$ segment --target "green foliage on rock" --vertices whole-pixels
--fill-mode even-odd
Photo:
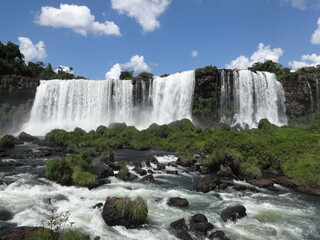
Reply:
[[[121,198],[116,202],[116,206],[117,210],[121,213],[121,216],[131,220],[129,221],[135,224],[138,224],[142,222],[145,222],[146,219],[148,214],[148,210],[147,205],[143,198],[139,197],[134,200],[131,200],[127,197],[123,198]]]
[[[122,71],[120,74],[119,79],[122,80],[132,80],[134,79],[133,72],[134,71]]]
[[[59,240],[90,240],[90,236],[89,236],[82,231],[83,230],[77,229],[71,229],[64,231],[59,238]]]
[[[3,136],[0,140],[0,148],[13,148],[15,145],[15,140],[14,136],[10,135],[7,135]]]
[[[52,230],[46,228],[42,228],[38,230],[33,234],[33,235],[27,238],[27,240],[54,240],[58,238],[54,235],[54,234]]]

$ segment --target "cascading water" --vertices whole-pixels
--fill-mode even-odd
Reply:
[[[146,128],[153,123],[164,124],[184,118],[191,118],[191,111],[194,86],[194,71],[187,71],[170,75],[164,78],[156,77],[152,80],[148,87],[146,83],[142,81],[133,85],[131,80],[60,80],[42,81],[37,91],[29,122],[23,128],[24,131],[36,135],[42,135],[51,130],[56,128],[72,130],[76,127],[82,128],[88,131],[96,128],[100,125],[107,125],[113,122],[124,122],[128,125],[133,125],[140,129]]]
[[[234,108],[233,110],[234,114],[232,121],[222,110],[221,118],[221,122],[230,122],[234,125],[239,124],[243,127],[247,126],[251,128],[257,127],[259,120],[266,118],[272,123],[279,126],[287,124],[287,119],[285,113],[285,107],[284,100],[285,100],[283,87],[280,82],[278,82],[274,74],[267,72],[254,72],[247,70],[233,70],[233,103],[228,99],[231,99],[231,91],[226,89],[230,88],[230,79],[225,77],[221,77],[222,84],[221,93],[221,99],[225,99],[221,106],[224,108],[228,105],[233,104]]]

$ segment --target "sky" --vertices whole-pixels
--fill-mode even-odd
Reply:
[[[246,68],[257,62],[272,60],[294,70],[306,66],[314,66],[320,64],[320,0],[63,0],[1,0],[0,17],[0,41],[5,44],[9,41],[18,44],[27,61],[51,63],[53,67],[64,66],[72,67],[76,74],[92,79],[116,78],[122,70],[134,71],[134,74],[145,71],[158,75],[183,71],[211,65],[221,68]]]

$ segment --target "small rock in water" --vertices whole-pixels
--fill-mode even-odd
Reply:
[[[138,167],[136,167],[132,170],[134,171],[140,175],[141,176],[147,175],[147,171]]]
[[[205,215],[201,214],[196,214],[191,217],[190,222],[191,229],[196,232],[199,232],[205,235],[206,235],[208,231],[212,230],[214,228],[213,224],[209,223]]]
[[[178,197],[172,197],[174,198],[170,198],[167,203],[169,206],[182,207],[187,207],[189,205],[189,201],[188,203],[187,199]]]
[[[0,209],[0,220],[3,221],[8,221],[12,219],[13,218],[13,214],[9,211]]]
[[[225,222],[226,222],[229,220],[236,222],[237,220],[242,218],[246,216],[246,209],[243,205],[239,204],[236,205],[228,207],[223,210],[222,211],[220,215],[221,219]]]
[[[178,230],[183,230],[188,231],[188,227],[186,223],[184,218],[182,218],[178,220],[171,223],[170,226],[172,228]]]
[[[231,240],[228,238],[227,237],[224,232],[219,230],[220,231],[217,231],[209,235],[209,239],[216,240]]]

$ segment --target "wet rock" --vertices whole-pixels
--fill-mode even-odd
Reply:
[[[227,165],[222,165],[221,163],[219,171],[217,173],[218,176],[225,177],[232,176],[233,174],[231,167]]]
[[[178,197],[172,197],[174,198],[169,198],[168,203],[167,201],[167,205],[177,207],[187,207],[189,205],[189,201],[188,203],[187,199]]]
[[[188,231],[188,227],[186,223],[184,218],[182,218],[178,220],[171,223],[170,226],[172,228],[176,230],[183,230]]]
[[[249,183],[256,186],[260,188],[269,188],[274,187],[274,182],[272,180],[268,179],[252,179],[248,180]]]
[[[92,207],[95,209],[98,208],[99,209],[103,207],[103,203],[98,203]]]
[[[134,171],[140,175],[141,176],[147,175],[147,171],[138,167],[136,167],[132,170]]]
[[[182,159],[178,158],[176,162],[177,162],[177,164],[182,166],[185,167],[191,167],[193,165],[193,161],[183,161]]]
[[[229,220],[236,222],[237,220],[242,218],[246,216],[246,209],[243,205],[239,204],[236,205],[227,207],[223,210],[222,211],[220,215],[221,219],[225,222],[226,222]]]
[[[1,237],[0,236],[0,240],[26,240],[36,233],[37,231],[41,229],[45,229],[46,228],[38,227],[32,227],[22,226],[24,227],[19,227],[14,229],[9,233],[8,234]],[[50,231],[53,235],[53,231],[49,229],[47,230]]]
[[[193,239],[190,234],[186,231],[181,231],[183,232],[179,232],[177,235],[177,238],[184,240],[193,240]]]
[[[121,168],[120,163],[118,162],[106,162],[107,165],[115,171],[119,171]]]
[[[158,163],[157,166],[156,170],[165,170],[165,168],[166,168],[164,164]]]
[[[117,175],[117,179],[118,178],[124,181],[131,181],[138,178],[138,176],[131,173],[127,171],[122,171],[120,170]]]
[[[150,174],[146,176],[141,179],[140,181],[145,181],[150,182],[156,184],[160,184],[161,182],[155,179],[152,174]]]
[[[22,166],[22,164],[14,160],[0,160],[0,167],[6,166],[10,166],[15,167]]]
[[[208,231],[212,230],[214,228],[213,224],[209,223],[205,215],[201,214],[196,214],[191,217],[190,222],[191,229],[196,232],[199,232],[205,235],[206,235]]]
[[[123,226],[127,228],[134,228],[143,224],[146,222],[147,212],[147,208],[145,204],[145,206],[139,205],[139,207],[145,207],[146,209],[146,213],[141,216],[139,216],[139,219],[135,219],[131,213],[130,205],[131,207],[132,205],[132,201],[130,200],[126,200],[123,198],[112,197],[108,197],[104,205],[102,213],[102,217],[107,225],[110,226],[114,226],[119,225]],[[128,206],[125,207],[125,212],[123,215],[122,209],[118,209],[117,205],[118,201],[128,201]]]
[[[223,190],[227,188],[228,186],[232,184],[230,180],[229,179],[225,179],[214,177],[206,177],[201,179],[200,179],[196,186],[196,191],[206,193],[213,190],[218,189]]]
[[[97,177],[97,179],[106,178],[112,176],[114,176],[114,173],[112,168],[107,166],[108,165],[102,164],[96,164],[96,166],[95,164],[93,168],[93,172]]]
[[[147,173],[152,174],[154,174],[154,170],[153,172],[150,168],[147,172]]]
[[[1,209],[0,210],[0,220],[3,221],[8,221],[12,219],[13,218],[13,214],[9,211]]]
[[[214,240],[230,240],[225,234],[223,231],[219,230],[220,231],[217,231],[209,235],[209,239]]]
[[[168,165],[169,166],[173,167],[177,167],[178,165],[176,161],[171,161],[173,162],[169,162]]]

